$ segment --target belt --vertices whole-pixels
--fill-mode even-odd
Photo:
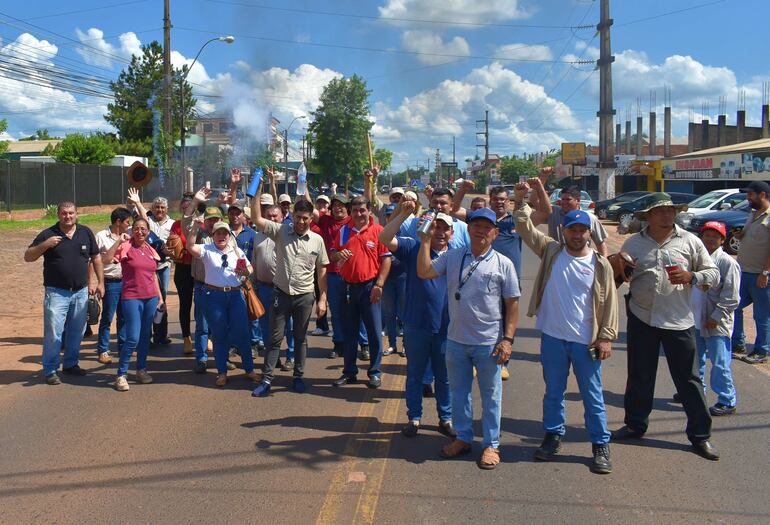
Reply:
[[[269,287],[274,287],[274,285],[273,283],[269,283],[261,281],[257,281],[257,282],[259,285],[263,285]]]
[[[226,292],[236,291],[240,291],[240,287],[239,285],[222,287],[211,285],[206,283],[205,286],[207,288],[219,291]]]
[[[104,279],[105,283],[113,283],[122,282],[122,278],[117,278],[105,277]]]
[[[353,286],[364,286],[376,280],[376,277],[369,280],[361,282],[356,282],[356,283],[344,281],[346,285]]]

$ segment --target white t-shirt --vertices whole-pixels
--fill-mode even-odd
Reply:
[[[596,262],[594,253],[581,257],[573,257],[564,249],[557,257],[552,266],[551,273],[545,288],[536,323],[536,328],[554,338],[588,345],[592,342],[593,306],[592,288]]]
[[[221,251],[213,244],[206,244],[202,246],[201,259],[205,269],[205,283],[213,286],[222,287],[235,287],[240,285],[240,280],[236,273],[234,272],[238,259],[246,260],[245,254],[239,249],[233,250],[229,245],[225,252]],[[224,261],[228,264],[224,267]]]
[[[96,233],[95,238],[101,254],[106,253],[118,240],[113,238],[109,226],[107,228]],[[112,262],[103,265],[103,271],[104,277],[114,279],[122,279],[122,268],[120,264]]]

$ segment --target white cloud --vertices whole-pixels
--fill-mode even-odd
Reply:
[[[141,54],[141,43],[135,33],[131,32],[124,33],[119,36],[120,45],[118,46],[111,44],[105,40],[103,31],[97,28],[89,28],[85,33],[78,28],[76,34],[81,43],[87,44],[87,46],[77,46],[76,51],[88,65],[96,65],[102,67],[112,67],[114,61],[118,59],[130,60],[131,56],[135,54]]]
[[[466,56],[470,55],[470,48],[466,40],[461,37],[454,37],[451,41],[444,42],[440,35],[430,31],[418,30],[408,30],[403,33],[401,40],[403,48],[407,51],[426,54],[417,55],[417,59],[421,62],[430,65],[434,65],[447,62],[449,56]]]
[[[494,53],[495,58],[504,62],[507,60],[552,60],[553,58],[550,47],[543,45],[530,45],[517,43],[504,45],[497,48]]]
[[[442,1],[430,0],[387,0],[385,6],[378,8],[381,17],[385,19],[390,18],[417,20],[455,21],[465,23],[493,23],[502,20],[522,19],[531,16],[531,13],[521,8],[519,0],[446,0]],[[475,27],[468,25],[469,29]]]

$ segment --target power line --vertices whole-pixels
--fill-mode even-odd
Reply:
[[[684,8],[637,19],[618,24],[613,24],[618,27],[625,26],[648,21],[672,15],[690,11],[726,2],[728,0],[715,0],[713,1],[704,3]]]
[[[142,3],[145,3],[149,0],[134,0],[130,1],[91,8],[89,8],[44,15],[22,19],[25,21],[64,16],[83,13],[120,7]]]

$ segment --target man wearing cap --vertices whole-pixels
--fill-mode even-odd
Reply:
[[[228,221],[232,234],[236,241],[237,245],[244,253],[249,261],[253,261],[253,253],[256,240],[256,231],[248,225],[248,218],[244,211],[245,206],[243,200],[234,200],[227,209]],[[262,339],[262,335],[260,331],[259,319],[250,321],[250,332],[251,348],[254,349]],[[233,352],[234,347],[231,347],[231,355]]]
[[[398,204],[404,195],[404,189],[400,187],[393,187],[389,192],[389,204],[398,205]],[[380,225],[385,226],[387,223],[387,217],[386,210],[387,206],[381,206],[378,211],[377,214]]]
[[[261,209],[262,215],[264,218],[266,215],[266,211],[267,207],[275,205],[275,202],[271,194],[262,194],[258,201]]]
[[[732,347],[735,354],[745,353],[745,337],[743,321],[743,309],[753,303],[753,316],[756,328],[756,337],[753,350],[748,356],[740,357],[742,361],[752,364],[766,363],[770,347],[770,288],[767,283],[770,272],[770,184],[760,181],[754,181],[740,191],[747,194],[747,199],[753,211],[749,216],[745,226],[737,236],[741,241],[737,259],[741,269],[740,304],[735,313],[735,325],[732,337]]]
[[[589,214],[581,210],[573,210],[564,215],[561,229],[563,243],[540,232],[531,221],[532,209],[523,201],[531,188],[527,182],[516,184],[514,198],[517,229],[527,245],[541,260],[527,316],[537,316],[536,328],[541,331],[540,359],[546,388],[543,400],[543,424],[545,435],[542,444],[534,453],[535,460],[551,461],[561,448],[561,441],[566,431],[565,393],[571,365],[583,400],[585,422],[591,440],[593,457],[591,468],[593,473],[608,474],[612,472],[607,424],[602,382],[602,361],[610,357],[612,343],[618,336],[618,309],[614,273],[607,259],[593,250],[590,245],[591,221]]]
[[[451,216],[452,198],[452,194],[448,188],[437,188],[432,192],[430,200],[430,207],[437,213],[443,213]],[[457,219],[453,219],[453,234],[449,246],[450,249],[457,248],[466,248],[470,243],[468,229],[466,223]],[[417,231],[418,227],[422,224],[422,217],[414,217],[406,220],[402,225],[399,234],[400,236],[409,236],[416,240],[420,241]]]
[[[649,415],[652,409],[659,351],[662,344],[672,378],[687,415],[687,435],[696,453],[709,460],[718,460],[719,456],[710,441],[711,421],[698,371],[698,360],[695,338],[695,322],[691,306],[691,288],[698,285],[705,290],[719,283],[719,271],[703,245],[698,238],[675,224],[676,215],[687,205],[675,205],[667,193],[652,193],[648,208],[636,212],[637,218],[647,220],[647,226],[627,239],[620,250],[635,259],[636,264],[630,279],[630,296],[628,302],[627,384],[624,398],[625,426],[613,433],[613,439],[617,440],[642,438],[648,429]]]
[[[735,413],[737,401],[736,393],[732,378],[730,340],[733,328],[733,320],[734,312],[740,301],[740,290],[741,274],[739,264],[721,249],[726,237],[726,229],[723,223],[715,221],[707,221],[701,231],[701,240],[714,261],[720,273],[720,283],[704,292],[695,286],[692,295],[692,305],[695,321],[695,334],[700,364],[700,376],[705,386],[706,356],[711,362],[710,386],[717,396],[717,403],[708,409],[712,416],[723,416]]]
[[[315,299],[313,273],[317,274],[320,297],[317,303],[317,313],[320,317],[327,310],[326,295],[327,290],[326,267],[329,262],[323,240],[320,236],[310,230],[314,210],[312,204],[302,199],[294,205],[293,223],[280,225],[262,217],[256,206],[253,211],[252,219],[257,229],[275,241],[276,260],[273,304],[266,306],[270,308],[269,341],[264,363],[262,382],[251,392],[254,397],[263,397],[269,395],[280,350],[280,343],[284,336],[287,319],[293,319],[295,356],[292,389],[299,394],[307,391],[303,379],[307,347],[305,339],[309,321]]]
[[[288,224],[292,223],[292,218],[291,209],[292,201],[291,197],[287,194],[281,194],[278,198],[278,203],[284,215],[283,224]]]
[[[404,322],[404,341],[407,359],[406,397],[408,424],[401,430],[404,437],[414,437],[418,433],[423,413],[423,385],[424,373],[429,364],[435,378],[435,396],[439,422],[438,432],[452,438],[456,437],[451,420],[452,416],[446,365],[446,343],[449,320],[447,301],[447,281],[445,275],[434,279],[421,279],[417,274],[417,259],[420,244],[411,237],[396,236],[402,223],[413,213],[415,202],[404,198],[379,236],[380,241],[389,248],[406,272],[406,287],[410,292],[410,300],[406,302],[403,318]],[[447,214],[439,213],[434,220],[435,225],[430,240],[430,256],[432,260],[447,251],[454,221]]]
[[[315,204],[315,208],[318,212],[321,217],[328,214],[330,210],[329,210],[331,203],[331,199],[327,195],[321,194],[316,198]]]
[[[431,261],[430,254],[430,233],[420,234],[422,239],[417,261],[417,275],[423,279],[435,279],[446,274],[448,286],[449,318],[446,357],[453,423],[459,438],[440,450],[443,457],[450,458],[469,453],[474,435],[473,430],[472,387],[474,366],[476,370],[482,408],[483,452],[478,464],[481,469],[494,469],[500,461],[499,446],[502,394],[501,366],[510,356],[518,318],[519,283],[512,261],[491,248],[497,235],[496,214],[486,207],[468,215],[469,248],[449,249]],[[501,302],[505,302],[505,318],[503,319]],[[501,321],[504,325],[502,338],[499,331]]]
[[[552,206],[548,198],[541,198],[536,200],[536,208],[540,213],[540,217],[545,217],[545,221],[537,216],[533,216],[533,221],[536,226],[545,222],[548,226],[549,236],[552,238],[563,242],[564,240],[561,230],[563,226],[563,217],[571,211],[580,210],[581,191],[577,186],[573,186],[561,191],[559,200],[560,206]],[[608,253],[605,242],[608,236],[606,231],[600,221],[596,218],[594,214],[589,214],[591,221],[591,239],[595,246],[596,251],[606,257]]]

